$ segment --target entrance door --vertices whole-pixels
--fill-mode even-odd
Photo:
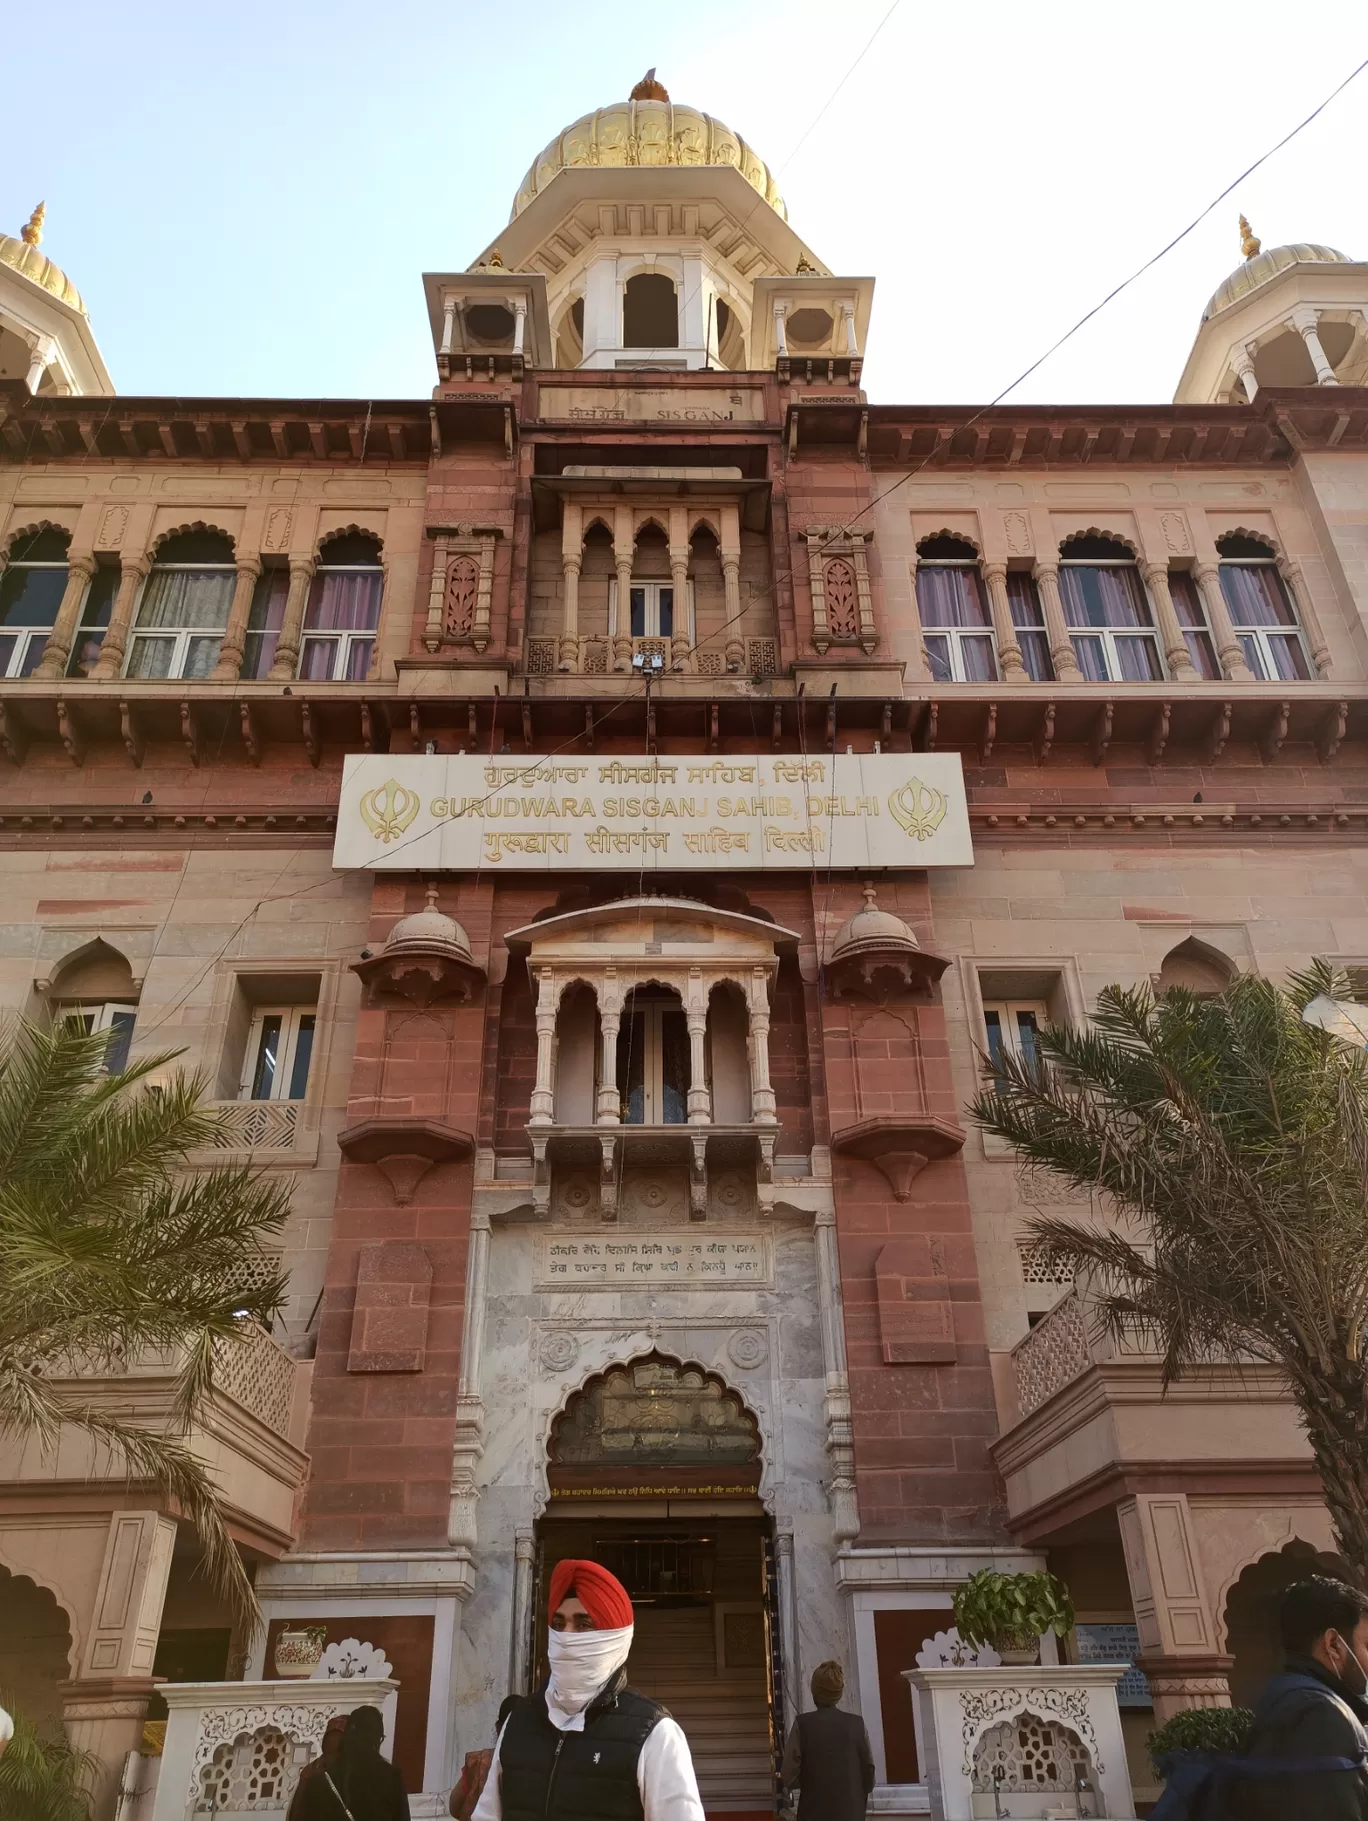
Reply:
[[[667,1707],[687,1737],[705,1809],[711,1821],[769,1821],[774,1813],[774,1688],[769,1657],[766,1569],[769,1523],[765,1517],[643,1521],[561,1517],[554,1500],[538,1531],[538,1577],[544,1589],[556,1562],[569,1556],[593,1559],[608,1567],[624,1584],[633,1598],[635,1637],[627,1668],[631,1686]],[[535,1652],[539,1678],[545,1674],[545,1614],[537,1610]]]

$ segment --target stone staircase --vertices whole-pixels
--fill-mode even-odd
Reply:
[[[713,1613],[710,1607],[674,1609],[637,1606],[635,1618],[635,1639],[627,1667],[630,1685],[666,1706],[688,1739],[704,1807],[710,1817],[768,1817],[775,1813],[767,1681],[764,1668],[717,1671]]]

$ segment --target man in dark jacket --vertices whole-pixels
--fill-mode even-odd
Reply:
[[[859,1716],[842,1711],[838,1705],[844,1691],[844,1677],[840,1664],[830,1660],[819,1665],[810,1679],[815,1711],[799,1715],[789,1736],[782,1766],[782,1782],[787,1793],[799,1789],[798,1821],[865,1821],[868,1797],[876,1777],[866,1729]]]
[[[1304,1760],[1304,1765],[1276,1773],[1241,1778],[1228,1789],[1227,1805],[1245,1821],[1286,1821],[1293,1815],[1311,1821],[1368,1821],[1368,1610],[1368,1595],[1334,1579],[1316,1577],[1290,1586],[1283,1597],[1279,1618],[1286,1661],[1283,1673],[1273,1679],[1257,1705],[1248,1751],[1249,1760]]]

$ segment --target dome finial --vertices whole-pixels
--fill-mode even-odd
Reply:
[[[862,888],[862,895],[865,901],[866,907],[872,910],[876,908],[876,893],[872,882],[867,881]]]
[[[630,92],[630,100],[635,101],[653,101],[668,102],[670,98],[668,92],[662,84],[656,80],[656,68],[652,66]]]
[[[1241,251],[1246,260],[1252,259],[1261,251],[1261,242],[1253,233],[1247,219],[1242,213],[1239,217],[1239,225],[1241,236]]]
[[[426,889],[426,906],[428,910],[436,910],[438,902],[439,892],[436,884],[430,883]]]
[[[28,222],[21,230],[21,237],[24,243],[35,248],[41,243],[42,229],[45,216],[45,202],[40,202],[34,209]]]

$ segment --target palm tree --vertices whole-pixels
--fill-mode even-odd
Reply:
[[[224,1350],[244,1342],[249,1320],[270,1321],[284,1297],[284,1279],[264,1243],[281,1230],[288,1214],[289,1190],[246,1166],[186,1171],[186,1154],[213,1141],[218,1118],[204,1102],[204,1081],[166,1070],[175,1053],[148,1057],[119,1073],[105,1072],[106,1033],[88,1036],[73,1022],[59,1020],[48,1030],[19,1020],[0,1041],[0,1430],[52,1449],[63,1430],[85,1432],[103,1463],[156,1490],[193,1526],[202,1547],[205,1571],[241,1629],[251,1634],[260,1619],[250,1581],[224,1522],[213,1478],[185,1441],[211,1390]],[[56,1389],[51,1379],[117,1373],[146,1350],[169,1351],[181,1358],[169,1422],[157,1430]]]
[[[17,1709],[13,1708],[14,1733],[0,1760],[0,1821],[90,1821],[89,1784],[99,1769],[95,1755],[75,1750],[60,1731],[54,1737],[43,1733]]]
[[[1101,1321],[1114,1333],[1138,1326],[1163,1348],[1165,1385],[1191,1364],[1240,1354],[1279,1367],[1304,1421],[1343,1556],[1368,1586],[1368,1055],[1301,1019],[1313,998],[1352,999],[1348,977],[1319,961],[1281,988],[1249,974],[1212,999],[1174,988],[1157,1000],[1146,987],[1103,991],[1090,1029],[1046,1029],[1036,1060],[1004,1055],[971,1111],[984,1128],[1013,1143],[1023,1160],[1093,1198],[1094,1219],[1037,1218],[1029,1230],[1043,1257],[1064,1270],[1087,1271],[1095,1284]]]

